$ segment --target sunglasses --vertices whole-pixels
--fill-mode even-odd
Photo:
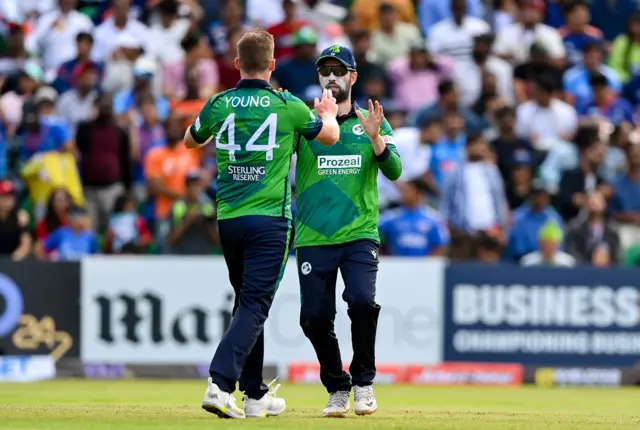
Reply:
[[[354,70],[343,66],[322,66],[318,68],[318,72],[321,76],[328,77],[332,72],[334,76],[338,77],[342,77],[346,75],[351,71]]]

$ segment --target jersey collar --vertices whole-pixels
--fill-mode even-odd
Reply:
[[[359,105],[354,101],[352,104],[352,109],[346,114],[337,116],[337,120],[339,124],[341,124],[349,119],[353,117],[356,117],[356,110],[359,109]]]
[[[271,87],[270,83],[264,80],[258,79],[242,79],[236,84],[236,88],[260,88]]]

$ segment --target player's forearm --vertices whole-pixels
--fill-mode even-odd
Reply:
[[[320,117],[323,123],[322,128],[318,134],[315,139],[322,144],[327,146],[331,146],[335,144],[339,139],[340,133],[340,127],[335,116],[329,115],[324,115]]]
[[[185,146],[189,149],[197,149],[206,145],[212,140],[212,137],[203,142],[199,142],[195,140],[191,133],[191,132],[190,128],[188,128],[185,133],[184,140]]]
[[[379,137],[371,142],[374,148],[375,157],[378,162],[379,167],[385,177],[392,181],[399,179],[402,173],[402,166],[400,158],[395,148],[386,144],[382,136],[377,136]],[[381,145],[382,149],[380,150]]]

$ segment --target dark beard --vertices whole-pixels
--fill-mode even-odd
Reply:
[[[337,87],[331,87],[331,89],[332,93],[336,100],[336,103],[340,103],[345,101],[349,98],[350,94],[351,87],[348,87],[346,91],[343,91],[341,88]]]

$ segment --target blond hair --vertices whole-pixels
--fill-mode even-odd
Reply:
[[[263,72],[269,69],[269,66],[274,57],[274,39],[272,35],[264,30],[255,29],[245,34],[244,34],[237,44],[237,49],[240,66],[241,71],[248,74],[253,74]]]

